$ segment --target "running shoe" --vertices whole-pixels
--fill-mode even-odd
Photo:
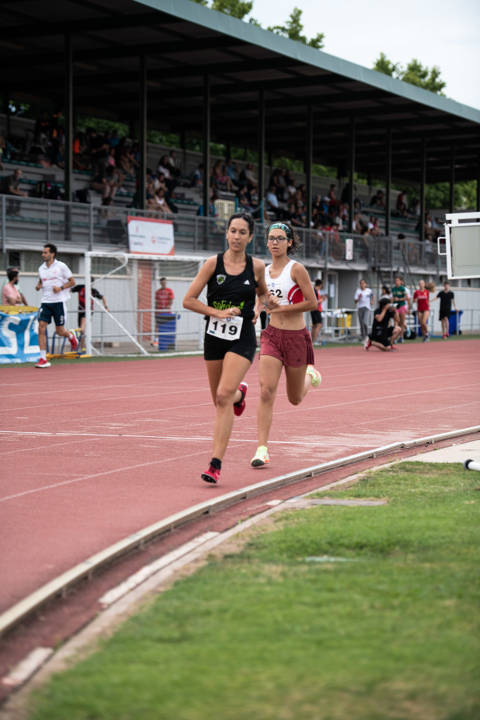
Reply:
[[[210,465],[207,471],[201,474],[201,479],[208,483],[215,484],[220,480],[220,474],[221,470],[214,468]]]
[[[423,337],[423,342],[429,342],[430,338],[429,339],[429,335],[427,335]]]
[[[248,384],[242,381],[238,387],[238,388],[242,394],[242,399],[238,403],[234,403],[233,407],[234,409],[234,414],[239,417],[244,412],[246,405],[245,399],[247,394]]]
[[[75,335],[74,333],[70,332],[69,339],[69,340],[71,346],[71,350],[75,352],[78,349],[79,345],[78,340]]]
[[[35,366],[37,368],[47,368],[51,366],[51,363],[45,359],[41,358],[37,363]]]
[[[368,351],[371,346],[371,339],[368,337],[367,337],[364,342],[364,349]]]
[[[250,463],[251,466],[256,468],[258,467],[262,467],[270,462],[267,446],[259,446],[254,457],[252,459]]]
[[[307,367],[306,374],[310,375],[311,379],[311,383],[312,387],[318,387],[322,381],[322,377],[319,371],[315,369],[313,365],[308,365]]]

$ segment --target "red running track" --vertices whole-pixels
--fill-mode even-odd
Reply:
[[[3,368],[3,410],[0,434],[3,470],[0,486],[0,613],[74,565],[128,535],[171,514],[213,497],[263,480],[385,444],[475,425],[480,421],[480,340],[466,340],[441,343],[405,344],[395,353],[365,352],[360,346],[317,350],[317,364],[324,378],[321,387],[309,393],[300,407],[289,406],[282,383],[279,389],[270,445],[271,465],[258,471],[249,467],[249,460],[256,450],[257,360],[248,374],[249,389],[246,412],[237,420],[223,467],[221,485],[209,486],[198,478],[210,459],[214,411],[207,386],[203,360],[199,357],[117,362],[59,364],[41,373],[32,367]]]

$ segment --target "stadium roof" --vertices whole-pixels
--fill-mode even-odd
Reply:
[[[453,146],[456,180],[475,179],[479,173],[480,143],[480,111],[290,40],[186,0],[67,0],[55,4],[49,0],[3,0],[0,6],[0,55],[3,68],[8,67],[8,91],[19,98],[41,100],[63,106],[64,86],[64,33],[71,33],[73,43],[75,111],[129,121],[137,117],[140,55],[148,57],[148,99],[149,127],[172,132],[202,133],[204,75],[210,78],[212,105],[212,140],[255,149],[257,145],[259,91],[263,89],[266,107],[266,149],[276,156],[284,154],[304,159],[306,142],[305,132],[308,107],[314,108],[314,161],[339,168],[347,168],[352,120],[355,124],[356,170],[377,177],[384,176],[386,131],[392,130],[393,156],[392,175],[399,180],[419,181],[421,139],[427,140],[427,182],[450,181]]]

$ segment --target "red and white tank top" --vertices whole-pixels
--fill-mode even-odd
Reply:
[[[291,271],[296,261],[290,260],[284,268],[279,276],[275,278],[271,278],[270,271],[272,265],[267,266],[265,270],[265,276],[266,284],[270,294],[278,298],[281,305],[286,305],[298,303],[304,301],[304,297],[300,288],[291,277]]]

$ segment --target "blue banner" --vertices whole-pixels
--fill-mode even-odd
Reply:
[[[38,360],[40,356],[38,341],[38,321],[36,312],[13,314],[8,314],[0,312],[0,364],[13,363],[33,362]]]

